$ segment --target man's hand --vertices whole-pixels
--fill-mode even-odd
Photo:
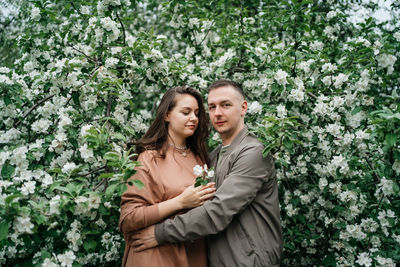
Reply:
[[[139,252],[144,250],[158,246],[158,242],[155,238],[155,229],[154,224],[150,226],[145,228],[134,233],[131,237],[131,246],[135,252]]]

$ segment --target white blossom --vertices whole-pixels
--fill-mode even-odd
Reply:
[[[274,77],[275,79],[278,83],[279,84],[283,86],[284,86],[288,83],[287,80],[288,73],[287,72],[280,69],[280,70],[277,71]]]
[[[68,251],[63,254],[61,254],[57,255],[57,258],[60,262],[62,267],[72,267],[72,265],[74,261],[76,258],[75,253],[74,255],[73,251]]]
[[[356,261],[359,265],[368,267],[372,266],[372,259],[370,258],[368,253],[364,252],[360,254],[359,254]]]
[[[40,9],[36,7],[33,7],[31,11],[31,19],[34,20],[39,20],[41,16],[40,15]]]
[[[76,165],[74,162],[69,162],[65,164],[62,168],[62,172],[65,173],[69,173],[78,167]]]
[[[260,105],[258,101],[255,101],[251,102],[251,103],[248,108],[248,112],[251,114],[256,114],[254,113],[261,114],[262,110],[262,108],[261,103]]]
[[[387,68],[387,74],[389,75],[393,73],[394,69],[394,65],[397,60],[397,57],[393,55],[387,54],[381,54],[377,56],[378,65],[383,68]]]
[[[193,166],[193,171],[196,176],[202,176],[204,171],[202,167],[203,166],[197,165],[196,164],[194,168]]]

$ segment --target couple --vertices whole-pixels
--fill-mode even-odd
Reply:
[[[206,267],[263,266],[274,267],[280,265],[282,249],[282,237],[279,212],[278,191],[273,159],[270,155],[262,157],[263,146],[256,137],[249,133],[244,123],[247,105],[242,88],[234,82],[226,80],[215,81],[209,88],[208,99],[209,117],[216,131],[221,135],[222,143],[208,157],[205,143],[208,136],[208,123],[201,96],[196,90],[188,87],[176,87],[167,91],[160,102],[155,119],[144,136],[136,142],[136,151],[139,155],[138,159],[142,164],[132,178],[141,180],[145,185],[141,190],[131,185],[122,196],[119,226],[123,233],[126,244],[122,266],[133,267],[195,267]],[[195,176],[193,166],[206,164],[215,168],[215,176],[212,182],[204,186],[194,187]]]

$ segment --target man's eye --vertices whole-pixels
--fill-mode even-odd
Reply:
[[[215,109],[215,106],[209,106],[209,110],[211,110]]]
[[[231,106],[231,104],[227,103],[222,105],[225,107]]]

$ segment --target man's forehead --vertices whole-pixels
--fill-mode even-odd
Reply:
[[[233,87],[229,86],[223,86],[225,87],[216,88],[210,91],[208,95],[208,103],[221,102],[238,100],[242,100],[242,97],[239,92],[236,91]]]

